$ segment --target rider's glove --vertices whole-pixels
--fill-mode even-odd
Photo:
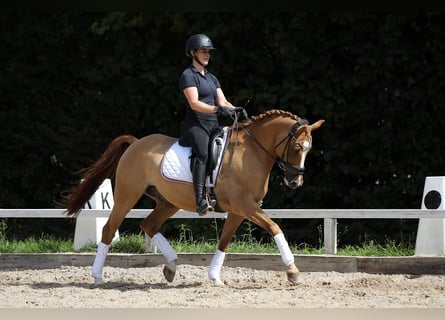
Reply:
[[[234,113],[235,113],[235,109],[230,107],[224,106],[217,106],[217,114],[227,117],[233,117]]]

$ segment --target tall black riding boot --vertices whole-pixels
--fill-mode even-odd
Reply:
[[[206,214],[208,209],[209,209],[207,201],[204,196],[204,191],[206,175],[206,165],[201,163],[198,159],[194,159],[193,176],[193,183],[195,192],[196,204],[196,209],[197,213],[201,216]]]

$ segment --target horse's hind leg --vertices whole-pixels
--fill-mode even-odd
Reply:
[[[96,284],[100,284],[103,282],[102,275],[103,269],[110,245],[116,231],[121,224],[125,216],[131,209],[126,210],[124,209],[118,209],[115,205],[109,218],[107,222],[104,226],[102,232],[102,240],[98,245],[95,259],[92,268],[92,275],[94,278]]]
[[[141,229],[149,236],[151,237],[156,246],[160,249],[166,260],[166,264],[164,267],[163,272],[164,276],[168,282],[173,281],[176,271],[177,254],[168,242],[166,238],[159,232],[160,228],[165,221],[178,211],[178,208],[173,205],[163,198],[154,187],[147,188],[147,195],[156,200],[156,205],[152,213],[143,220],[140,225]]]
[[[103,268],[109,249],[110,244],[113,238],[115,233],[128,213],[134,206],[143,193],[145,188],[134,188],[138,185],[135,183],[131,186],[123,186],[121,182],[117,179],[115,190],[115,199],[113,208],[107,221],[102,230],[102,237],[101,241],[98,245],[96,256],[92,268],[92,275],[95,279],[95,283],[99,284],[103,282],[102,277]]]

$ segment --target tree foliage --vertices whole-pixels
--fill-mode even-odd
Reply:
[[[265,208],[419,208],[425,176],[445,175],[440,150],[445,150],[441,132],[445,115],[445,21],[443,13],[313,13],[309,12],[255,13],[139,13],[112,12],[108,13],[12,13],[0,15],[2,76],[0,80],[0,132],[2,139],[0,175],[1,179],[0,206],[4,208],[56,208],[61,195],[79,182],[81,170],[97,159],[111,140],[122,133],[139,137],[158,132],[178,137],[178,127],[184,113],[184,101],[178,89],[179,75],[188,63],[184,50],[185,41],[192,33],[207,33],[217,49],[208,68],[221,79],[225,93],[234,104],[243,105],[249,98],[248,114],[257,115],[271,108],[286,109],[313,122],[322,118],[327,122],[314,135],[314,146],[308,158],[304,187],[297,191],[285,190],[279,170],[275,168],[271,176],[269,193],[264,202]],[[406,229],[409,234],[415,232],[416,224],[381,220],[372,223],[348,222],[351,238],[362,239],[367,234],[393,234]],[[316,242],[318,221],[280,221],[292,239]],[[25,222],[11,222],[9,229],[16,232]],[[295,224],[310,226],[308,232]],[[138,207],[150,206],[146,199]]]

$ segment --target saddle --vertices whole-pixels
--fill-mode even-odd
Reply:
[[[165,154],[162,160],[161,168],[161,172],[164,177],[169,180],[179,181],[193,183],[192,170],[193,164],[191,160],[192,154],[190,147],[181,146],[177,140],[169,149]],[[209,142],[208,160],[206,166],[207,175],[206,182],[206,188],[212,188],[216,185],[223,158],[228,145],[232,131],[232,129],[227,127],[220,127],[212,132]]]

